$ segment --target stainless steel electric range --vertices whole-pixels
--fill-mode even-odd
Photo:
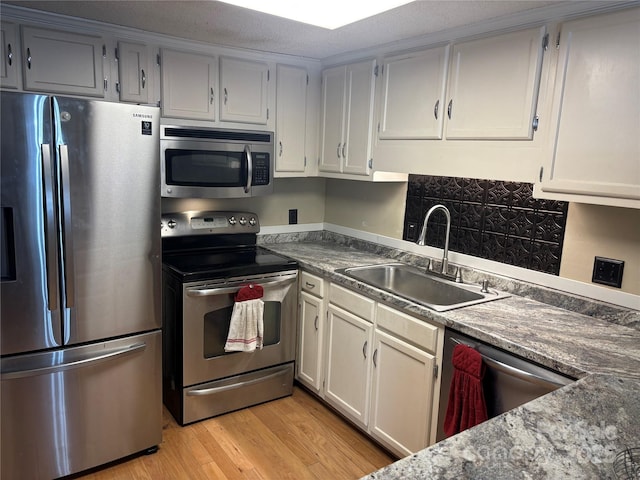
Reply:
[[[165,405],[181,425],[292,394],[296,335],[297,290],[298,274],[296,262],[255,244],[260,229],[258,216],[248,212],[212,211],[191,211],[162,215],[163,271],[163,397]],[[250,283],[262,286],[264,307],[264,347],[253,352],[224,352],[224,346],[227,338],[236,291]]]

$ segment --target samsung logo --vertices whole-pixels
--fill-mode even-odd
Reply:
[[[142,118],[149,119],[153,118],[153,116],[149,114],[135,113],[133,113],[133,118]]]

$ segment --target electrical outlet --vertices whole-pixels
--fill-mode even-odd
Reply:
[[[296,209],[289,209],[289,224],[297,224],[298,222],[298,210]]]
[[[595,256],[592,280],[593,283],[598,283],[614,287],[621,288],[624,265],[624,261]]]

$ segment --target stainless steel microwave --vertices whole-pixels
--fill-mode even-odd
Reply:
[[[161,193],[163,197],[194,198],[237,198],[264,195],[273,192],[273,167],[274,145],[272,132],[218,129],[209,128],[162,125],[160,130],[161,174]]]

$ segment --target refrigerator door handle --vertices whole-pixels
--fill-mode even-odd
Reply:
[[[2,381],[48,374],[57,373],[76,368],[92,365],[96,363],[105,361],[126,355],[130,355],[142,351],[146,348],[146,343],[136,343],[131,345],[95,355],[84,358],[74,359],[68,362],[36,368],[7,372],[0,375]]]
[[[54,199],[55,199],[53,171],[52,166],[51,152],[49,144],[41,144],[42,171],[45,214],[45,245],[46,267],[47,293],[47,303],[49,311],[53,311],[57,309],[58,290],[57,269],[57,237]]]
[[[72,219],[70,181],[70,172],[68,150],[68,146],[63,144],[59,146],[59,154],[61,163],[62,194],[63,212],[62,225],[62,229],[64,249],[64,257],[63,261],[65,286],[66,308],[73,308],[75,300],[75,281],[73,251]]]

